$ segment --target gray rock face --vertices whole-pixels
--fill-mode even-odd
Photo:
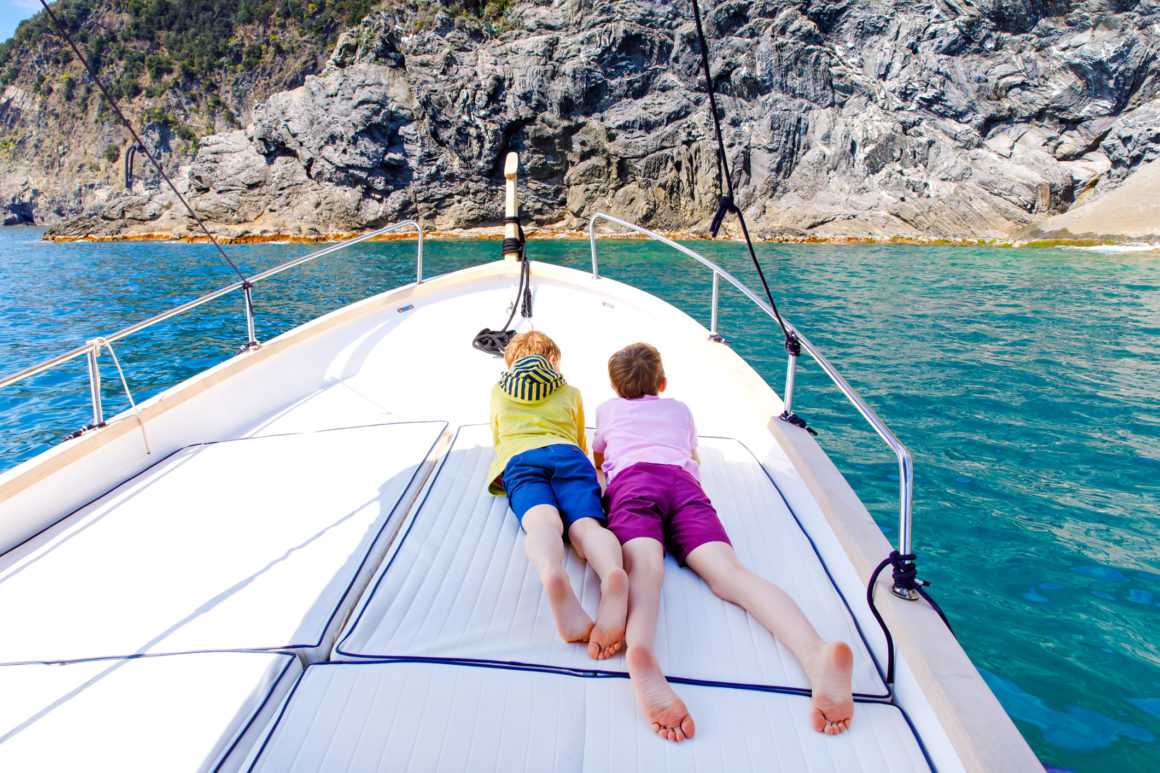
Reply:
[[[751,232],[766,238],[892,238],[1005,239],[1069,208],[1079,198],[1113,189],[1160,154],[1160,4],[1154,0],[772,0],[707,2],[703,9],[729,169]],[[511,149],[521,152],[523,215],[542,228],[579,229],[595,211],[606,211],[656,229],[704,231],[722,190],[690,4],[647,0],[546,0],[517,4],[507,20],[511,28],[493,37],[478,23],[439,12],[425,24],[416,23],[414,9],[380,10],[340,40],[325,72],[256,106],[247,129],[205,139],[183,182],[196,212],[224,234],[309,236],[352,232],[411,216],[439,229],[496,224],[500,220],[503,158]],[[174,211],[172,197],[158,189],[121,197],[103,214],[53,230],[59,236],[186,232],[191,219]]]

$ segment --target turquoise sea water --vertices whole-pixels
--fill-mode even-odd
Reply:
[[[822,350],[910,449],[915,468],[914,541],[920,568],[966,649],[1044,764],[1079,771],[1160,770],[1160,262],[1160,253],[957,247],[758,245],[780,309]],[[160,243],[53,245],[41,241],[39,228],[0,228],[0,374],[9,374],[225,284],[235,278],[211,247]],[[414,279],[414,243],[358,245],[259,284],[255,290],[259,339],[265,339],[330,309]],[[138,401],[231,355],[245,339],[241,300],[233,295],[114,345]],[[811,362],[803,358],[794,402],[892,540],[896,534],[897,466],[893,456]],[[91,420],[84,362],[78,361],[0,392],[0,471],[31,457]],[[601,272],[655,293],[708,324],[710,273],[670,250],[633,241],[601,245]],[[780,393],[784,382],[784,351],[775,325],[746,300],[723,285],[720,330]],[[425,256],[428,277],[495,258],[497,242],[427,241]],[[231,256],[250,274],[312,250],[302,244],[228,247]],[[529,256],[583,269],[590,264],[586,241],[532,242]],[[701,242],[692,246],[757,288],[742,244]],[[108,356],[101,357],[107,416],[128,406]]]

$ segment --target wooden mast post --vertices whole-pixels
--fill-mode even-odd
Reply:
[[[518,167],[518,152],[509,152],[506,158],[504,173],[506,180],[505,225],[505,246],[515,243],[506,240],[519,240],[518,208],[516,196],[516,178]],[[518,250],[511,252],[505,251],[503,255],[504,260],[519,261],[520,254]]]

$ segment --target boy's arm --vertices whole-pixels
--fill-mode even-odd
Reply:
[[[690,452],[691,457],[696,464],[701,465],[701,460],[699,456],[697,448],[693,447]]]

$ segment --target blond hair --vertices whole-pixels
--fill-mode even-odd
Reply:
[[[541,355],[551,360],[558,360],[561,355],[558,345],[547,335],[538,331],[528,331],[514,336],[504,350],[505,365],[509,367],[517,359],[532,355]]]
[[[609,377],[616,392],[621,398],[636,399],[648,395],[657,396],[665,375],[659,351],[654,347],[645,343],[636,343],[625,347],[612,355],[608,362]]]

